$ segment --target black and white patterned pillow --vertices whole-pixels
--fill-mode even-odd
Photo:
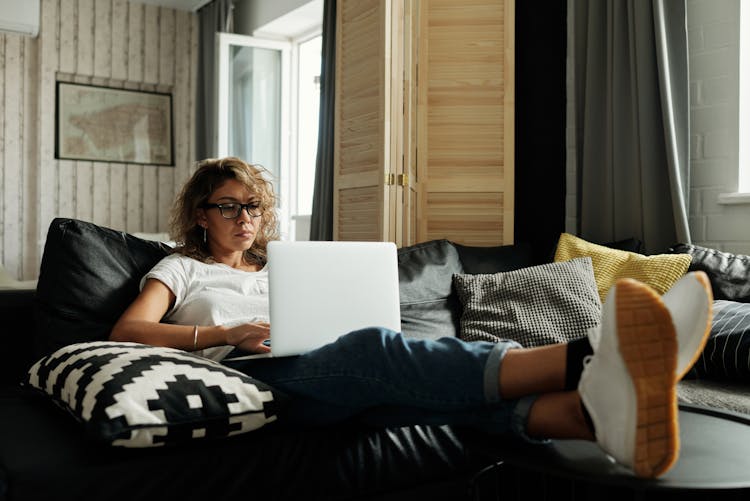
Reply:
[[[50,396],[52,400],[84,424],[87,433],[96,439],[121,447],[145,447],[171,445],[193,439],[223,437],[251,431],[275,420],[283,396],[268,386],[244,374],[217,363],[180,350],[132,343],[88,342],[66,346],[43,358],[30,368],[26,383]]]
[[[591,259],[584,257],[561,262],[545,264],[502,273],[469,275],[457,274],[453,276],[457,292],[463,306],[460,337],[468,341],[483,341],[515,340],[525,347],[538,346],[568,341],[584,336],[587,330],[600,323],[601,305]]]
[[[717,379],[741,381],[750,381],[750,303],[743,303],[726,300],[716,300],[713,304],[713,317],[710,336],[702,353],[694,365],[693,370],[698,377]]]

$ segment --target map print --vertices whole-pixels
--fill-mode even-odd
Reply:
[[[59,158],[117,162],[172,165],[171,134],[171,95],[73,84],[59,83],[58,94],[58,146]]]

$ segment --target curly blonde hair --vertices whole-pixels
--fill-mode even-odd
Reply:
[[[207,201],[213,191],[226,181],[232,179],[239,181],[256,197],[262,212],[260,229],[250,249],[245,251],[245,261],[249,264],[265,265],[267,258],[266,249],[268,242],[279,239],[277,219],[275,208],[276,198],[271,184],[263,175],[267,172],[263,167],[249,164],[235,156],[216,159],[206,159],[198,162],[196,171],[185,184],[172,207],[169,224],[171,238],[178,243],[174,251],[204,262],[213,262],[207,244],[203,241],[204,231],[197,223],[197,209]]]

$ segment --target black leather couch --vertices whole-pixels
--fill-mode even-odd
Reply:
[[[41,395],[18,384],[36,359],[70,343],[106,339],[113,323],[137,293],[139,278],[170,250],[166,245],[73,219],[55,219],[50,226],[36,291],[0,290],[0,308],[4,322],[0,369],[0,500],[161,499],[410,499],[423,496],[440,499],[479,499],[484,476],[500,459],[500,452],[487,447],[486,437],[446,426],[415,426],[376,430],[353,422],[329,429],[288,431],[271,426],[229,439],[198,441],[166,448],[128,449],[104,446],[86,439],[78,423]],[[464,248],[443,240],[399,250],[404,333],[422,338],[456,335],[459,307],[450,285],[450,274],[468,269],[504,270],[530,265],[528,249],[522,246],[494,249]]]
[[[376,430],[353,422],[332,428],[290,431],[271,426],[229,439],[197,441],[165,448],[127,449],[104,446],[86,439],[79,425],[45,397],[18,384],[33,361],[59,347],[75,342],[107,338],[110,327],[137,293],[140,277],[169,250],[165,245],[73,219],[55,219],[50,226],[36,291],[0,291],[0,307],[3,321],[0,372],[0,501],[107,499],[416,499],[495,499],[497,489],[495,472],[503,460],[503,440],[463,429],[441,426],[414,426]],[[461,246],[442,239],[398,250],[403,333],[407,335],[432,338],[457,335],[461,307],[451,286],[452,273],[492,273],[534,265],[532,249],[524,245],[484,248]]]

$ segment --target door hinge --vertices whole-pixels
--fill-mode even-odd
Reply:
[[[386,173],[385,176],[385,184],[388,185],[409,186],[409,178],[408,174],[404,174]]]

